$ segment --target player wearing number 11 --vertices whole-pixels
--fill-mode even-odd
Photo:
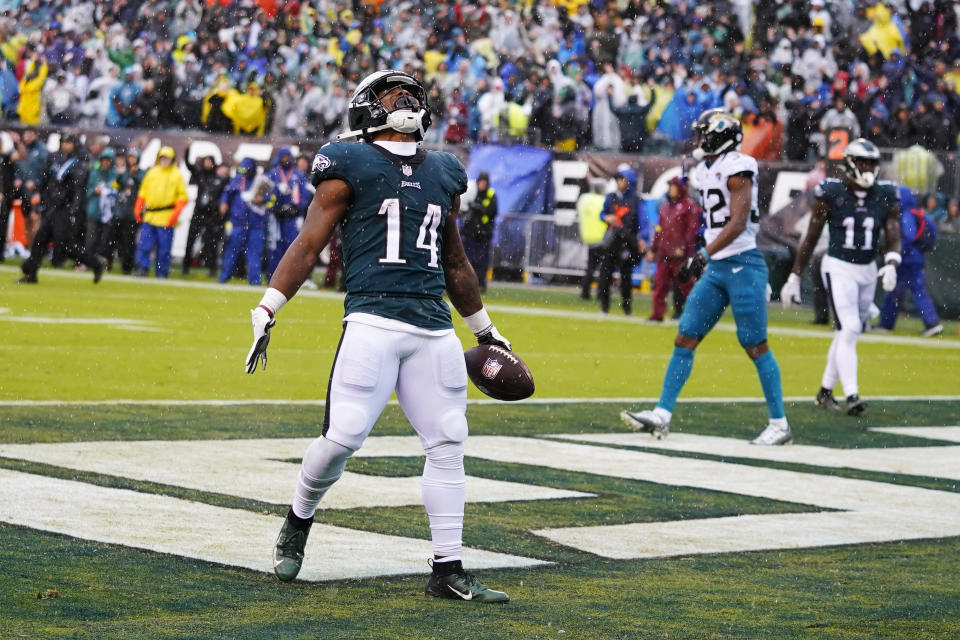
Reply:
[[[300,233],[281,260],[258,307],[252,311],[254,342],[246,361],[246,372],[253,373],[261,360],[266,367],[266,349],[275,315],[303,284],[338,224],[341,233],[346,289],[344,327],[327,388],[323,435],[310,444],[303,458],[293,502],[274,548],[274,569],[280,580],[291,581],[301,569],[307,537],[319,501],[343,473],[347,459],[359,449],[394,392],[427,453],[421,488],[433,540],[433,573],[426,587],[426,595],[479,602],[507,602],[507,594],[490,589],[462,568],[461,555],[465,478],[462,446],[467,435],[466,406],[467,373],[462,347],[453,330],[450,311],[442,296],[443,290],[481,343],[512,347],[496,329],[483,307],[475,274],[464,253],[456,222],[460,196],[468,187],[464,168],[452,154],[424,151],[417,146],[431,122],[424,87],[413,77],[401,72],[378,71],[360,82],[347,108],[351,131],[340,138],[361,138],[361,142],[336,142],[323,146],[313,162],[312,181],[317,189]]]
[[[693,186],[699,190],[706,223],[705,237],[707,245],[685,263],[677,275],[683,282],[693,276],[699,278],[688,298],[680,320],[673,354],[667,369],[659,401],[655,409],[638,412],[623,411],[620,418],[629,426],[662,438],[667,434],[675,402],[692,369],[695,349],[716,324],[728,305],[732,308],[740,344],[755,364],[768,409],[769,424],[752,443],[762,445],[779,445],[789,442],[792,436],[784,411],[779,367],[767,343],[768,271],[763,257],[756,247],[756,236],[759,225],[758,198],[758,166],[755,159],[737,151],[743,136],[739,119],[721,109],[713,109],[703,113],[692,127],[699,141],[693,156],[699,160],[692,175]]]
[[[839,378],[846,396],[846,412],[852,416],[861,413],[867,406],[859,396],[856,345],[874,299],[877,278],[882,278],[883,289],[890,292],[896,287],[897,267],[901,261],[901,243],[899,193],[894,183],[876,180],[881,154],[873,143],[859,137],[845,147],[843,162],[844,180],[826,179],[815,188],[816,200],[807,233],[798,250],[792,270],[780,293],[784,307],[800,302],[800,278],[824,227],[828,223],[829,245],[821,266],[821,275],[828,291],[835,320],[835,331],[821,385],[815,403],[833,411],[841,408],[831,393]],[[878,270],[876,261],[880,228],[886,232],[884,266]]]

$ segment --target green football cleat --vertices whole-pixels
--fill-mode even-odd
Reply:
[[[425,590],[426,595],[439,598],[461,600],[476,602],[486,602],[504,603],[509,602],[509,597],[506,593],[490,589],[471,574],[467,572],[460,567],[459,571],[446,575],[439,575],[435,573],[430,577]]]
[[[310,528],[308,524],[307,529],[300,529],[294,526],[288,515],[285,520],[274,549],[273,564],[275,573],[280,580],[286,582],[292,581],[298,574],[301,568],[304,556],[304,550]]]

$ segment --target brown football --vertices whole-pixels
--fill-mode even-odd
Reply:
[[[528,398],[534,393],[535,387],[531,372],[524,362],[513,352],[495,345],[479,345],[466,351],[464,355],[468,374],[471,380],[480,391],[489,396],[499,400],[512,401]]]

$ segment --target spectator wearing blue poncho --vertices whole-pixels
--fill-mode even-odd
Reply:
[[[918,312],[925,325],[924,336],[929,337],[941,334],[944,330],[925,284],[925,254],[933,248],[937,234],[936,224],[925,215],[923,209],[916,207],[915,199],[909,187],[899,186],[901,213],[900,222],[902,237],[902,262],[897,268],[897,286],[885,295],[882,305],[879,329],[890,332],[894,327],[901,301],[908,287],[911,293]]]
[[[134,80],[134,71],[132,67],[126,67],[123,73],[123,81],[110,91],[108,99],[108,109],[105,123],[107,127],[117,128],[131,126],[136,114],[136,102],[141,92],[141,88]]]
[[[268,277],[272,274],[282,257],[297,235],[311,198],[307,177],[296,167],[291,149],[281,146],[267,177],[273,185],[273,194],[274,202],[271,213],[275,224],[271,224],[271,236],[274,245],[268,263]]]
[[[221,214],[229,214],[231,229],[224,251],[222,268],[219,281],[226,282],[232,277],[235,268],[241,259],[245,259],[249,285],[257,286],[261,285],[261,277],[268,208],[272,207],[272,186],[265,176],[258,176],[255,161],[246,157],[240,162],[235,175],[222,194],[220,202]]]

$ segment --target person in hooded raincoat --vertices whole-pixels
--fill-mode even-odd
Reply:
[[[617,190],[607,195],[600,216],[609,225],[601,243],[604,250],[598,280],[598,298],[603,313],[608,313],[610,304],[610,287],[615,268],[620,270],[620,278],[621,307],[626,315],[632,315],[632,274],[633,266],[638,263],[646,249],[641,226],[645,221],[638,214],[638,201],[636,193],[637,176],[633,169],[626,165],[621,165],[616,175]]]
[[[272,207],[272,185],[266,177],[258,175],[255,160],[246,157],[240,163],[234,177],[223,192],[220,202],[221,213],[229,214],[230,234],[225,246],[222,266],[219,282],[226,282],[232,277],[235,267],[243,257],[246,262],[248,282],[254,286],[259,286],[261,281],[268,209]]]
[[[175,161],[175,152],[172,147],[164,146],[158,151],[156,165],[147,171],[140,186],[137,199],[134,206],[134,213],[137,221],[142,223],[135,258],[137,270],[136,275],[144,276],[148,274],[151,264],[151,254],[155,253],[155,275],[159,278],[166,278],[169,274],[173,236],[178,219],[188,200],[183,176]]]
[[[270,211],[271,215],[270,226],[273,246],[268,263],[268,279],[273,272],[286,251],[296,237],[311,200],[307,177],[297,167],[291,150],[286,147],[281,147],[267,177],[273,185],[273,205]]]

